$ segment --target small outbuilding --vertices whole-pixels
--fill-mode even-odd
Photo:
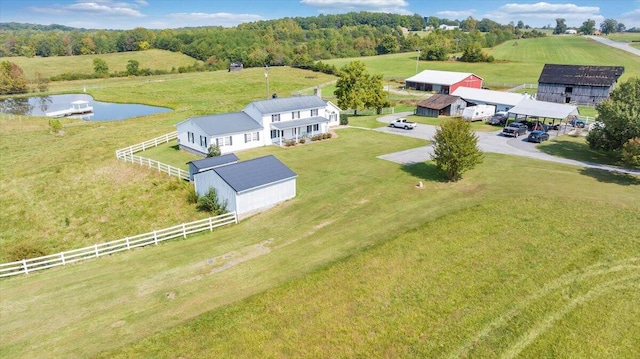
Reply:
[[[597,105],[602,101],[609,98],[609,94],[614,88],[619,78],[624,73],[624,67],[618,66],[563,65],[552,64],[545,64],[539,79],[537,96],[537,100],[559,103],[582,105]]]
[[[431,117],[438,117],[439,115],[450,116],[461,116],[463,111],[466,106],[466,102],[464,100],[457,96],[442,94],[435,94],[417,104],[416,115]]]
[[[205,195],[213,187],[220,201],[226,201],[228,211],[235,211],[241,217],[267,209],[296,196],[296,182],[297,174],[272,155],[220,166],[194,174],[194,182],[196,193],[200,196]]]
[[[442,94],[450,94],[460,87],[482,88],[483,79],[475,74],[469,73],[429,70],[425,70],[405,80],[405,87],[408,88],[423,91],[434,92]]]
[[[188,162],[189,168],[190,181],[193,181],[194,174],[201,172],[220,166],[238,162],[238,157],[233,153],[223,155],[205,158]]]

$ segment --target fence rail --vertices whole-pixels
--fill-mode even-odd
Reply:
[[[7,263],[0,263],[0,277],[5,277],[23,274],[28,274],[31,272],[68,264],[112,254],[131,249],[151,245],[158,245],[160,242],[180,237],[186,238],[188,235],[208,230],[211,231],[215,228],[238,222],[237,214],[234,212],[229,213],[196,221],[137,235],[78,249],[66,251],[55,254],[45,256]]]
[[[139,152],[140,152],[153,147],[156,147],[161,144],[166,143],[178,137],[177,132],[172,132],[141,143],[130,146],[122,149],[116,150],[116,156],[119,158],[118,154],[123,153],[133,154]]]
[[[148,167],[168,174],[182,179],[188,181],[190,180],[189,172],[173,166],[166,164],[160,162],[149,158],[143,157],[127,153],[121,152],[116,154],[118,159]]]

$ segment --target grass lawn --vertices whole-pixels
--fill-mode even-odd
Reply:
[[[615,165],[624,167],[626,165],[620,161],[620,157],[618,153],[598,151],[590,149],[585,137],[581,136],[573,136],[565,135],[556,138],[552,141],[544,142],[537,147],[542,152],[552,155],[569,159],[594,163]]]
[[[640,33],[630,33],[627,32],[623,33],[617,33],[606,35],[604,36],[614,41],[633,42],[640,42]]]
[[[129,60],[135,60],[139,62],[139,69],[148,68],[155,70],[161,70],[170,71],[174,68],[177,69],[182,66],[190,66],[199,61],[189,56],[179,53],[164,50],[153,49],[145,51],[139,51],[120,53],[73,56],[33,57],[12,57],[6,59],[19,65],[23,70],[28,79],[35,79],[37,71],[46,78],[53,76],[68,73],[77,73],[90,74],[94,73],[93,59],[98,58],[103,59],[107,64],[109,68],[109,73],[126,71],[126,67]]]

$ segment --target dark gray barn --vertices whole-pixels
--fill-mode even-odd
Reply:
[[[608,98],[610,93],[614,88],[617,81],[624,71],[624,67],[620,66],[605,66],[571,65],[545,64],[539,79],[537,96],[537,100],[550,102],[580,105],[595,105]]]
[[[461,116],[463,111],[466,106],[466,102],[461,98],[462,97],[444,94],[436,94],[422,101],[417,104],[416,115],[431,117],[438,117],[439,115],[452,116]]]

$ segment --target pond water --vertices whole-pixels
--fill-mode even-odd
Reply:
[[[0,100],[0,112],[9,114],[39,116],[46,116],[46,113],[68,109],[70,108],[72,102],[81,100],[86,101],[93,107],[93,112],[88,114],[69,116],[70,117],[93,121],[118,121],[130,118],[158,113],[168,112],[172,110],[168,108],[136,104],[123,104],[95,101],[90,95],[82,94],[66,94],[64,95],[55,95],[39,97],[17,98],[12,98]]]

